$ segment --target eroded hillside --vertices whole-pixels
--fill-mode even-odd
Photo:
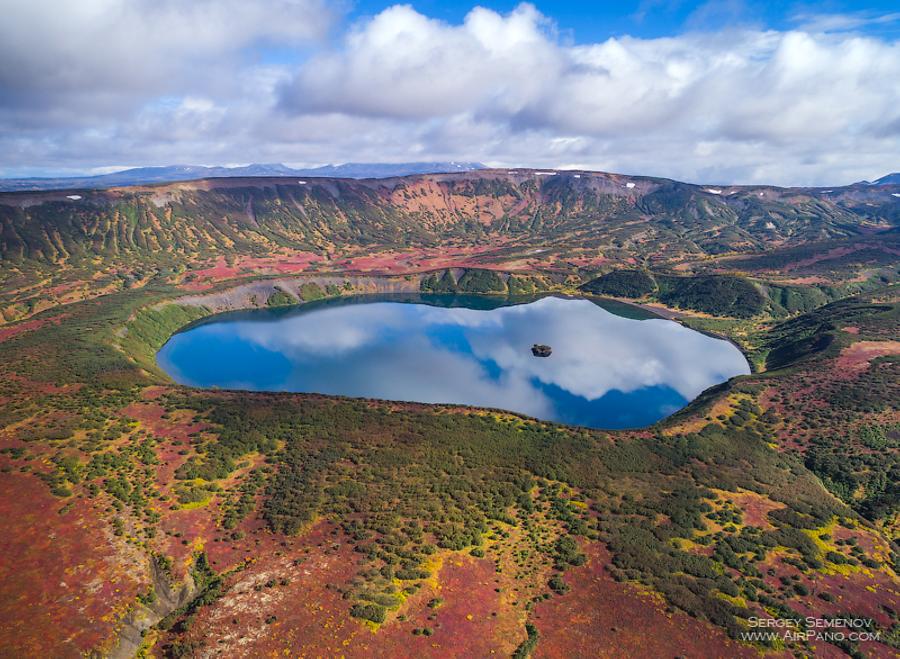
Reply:
[[[874,235],[897,225],[900,207],[894,186],[853,186],[834,190],[695,186],[672,181],[589,172],[544,172],[528,170],[485,171],[371,180],[329,179],[220,179],[122,189],[0,194],[0,256],[4,261],[2,315],[9,320],[23,318],[47,306],[157,281],[179,282],[207,269],[256,272],[322,270],[420,271],[444,265],[496,265],[508,270],[542,268],[600,268],[606,264],[628,262],[658,267],[728,255],[759,252],[837,239],[858,239],[876,256],[885,249]]]

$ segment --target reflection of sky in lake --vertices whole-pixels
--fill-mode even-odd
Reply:
[[[177,382],[195,386],[237,389],[295,391],[434,403],[455,403],[512,410],[540,418],[574,424],[611,428],[645,426],[677,410],[705,389],[749,369],[736,347],[663,319],[634,320],[616,315],[587,300],[548,297],[526,304],[482,310],[390,302],[323,306],[289,314],[261,311],[202,324],[174,336],[158,354],[159,363]],[[554,353],[548,358],[535,358],[529,350],[533,343],[551,344]]]

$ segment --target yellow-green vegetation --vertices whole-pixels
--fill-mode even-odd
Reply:
[[[425,293],[503,294],[512,296],[533,294],[549,290],[554,285],[547,277],[524,274],[508,274],[490,270],[468,268],[460,270],[458,280],[452,269],[429,273],[423,277],[420,283],[420,290]]]
[[[215,508],[221,534],[239,544],[241,524],[258,511],[267,533],[286,537],[304,534],[317,519],[333,520],[361,560],[348,584],[338,587],[347,612],[376,626],[393,622],[411,595],[432,584],[442,557],[458,553],[493,562],[503,576],[526,585],[513,601],[527,614],[540,599],[566,595],[567,571],[584,563],[583,543],[602,541],[611,554],[610,574],[658,594],[668,606],[714,624],[736,637],[761,610],[788,615],[813,575],[856,577],[878,572],[895,579],[896,549],[880,542],[877,554],[850,540],[852,528],[878,535],[875,523],[897,511],[896,428],[878,419],[897,404],[897,359],[875,361],[853,383],[823,377],[843,346],[859,337],[871,340],[897,335],[898,305],[866,298],[840,301],[771,327],[745,319],[702,320],[731,335],[741,329],[764,356],[767,372],[735,380],[707,393],[677,417],[644,431],[611,433],[558,426],[501,413],[288,394],[204,391],[174,386],[154,366],[154,354],[173,331],[210,313],[206,307],[163,304],[177,296],[173,288],[151,285],[68,306],[63,322],[46,323],[0,341],[2,425],[15,428],[18,445],[2,455],[11,467],[37,474],[58,497],[106,505],[105,514],[122,520],[113,528],[148,554],[159,551],[160,517],[168,512],[187,515]],[[176,449],[179,462],[163,500],[157,478],[162,438],[135,423],[126,410],[150,396],[164,411],[161,427],[201,423]],[[431,292],[444,285],[497,294],[539,285],[543,278],[476,269],[434,273]],[[205,603],[220,595],[221,578],[198,555],[194,575]],[[765,512],[765,522],[751,524],[734,497],[749,492],[776,504]],[[774,586],[767,570],[790,565],[789,583]],[[319,286],[299,289],[304,300],[336,293]],[[748,290],[729,281],[725,290],[738,302]],[[776,403],[764,411],[760,396],[777,390]],[[522,652],[539,643],[536,630],[529,629]],[[805,451],[802,455],[784,450],[786,435]],[[809,404],[814,395],[829,405]]]
[[[298,301],[296,297],[281,289],[276,287],[273,293],[267,298],[266,303],[269,306],[287,306],[297,304]]]
[[[162,303],[141,309],[124,325],[118,329],[117,344],[122,351],[148,372],[158,372],[155,359],[156,352],[175,331],[210,313],[201,307],[184,306],[168,303]]]
[[[211,500],[214,495],[221,491],[221,487],[215,483],[209,483],[201,479],[195,479],[190,481],[185,481],[177,484],[175,488],[175,492],[178,503],[185,509],[189,509],[201,507],[207,505]]]

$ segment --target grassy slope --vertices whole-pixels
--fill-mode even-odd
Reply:
[[[547,177],[496,172],[483,172],[370,181],[314,180],[301,187],[292,179],[237,179],[85,193],[78,203],[66,200],[63,193],[0,193],[0,320],[19,320],[56,304],[149,284],[177,283],[206,267],[233,267],[278,256],[305,254],[311,259],[304,268],[341,271],[340,259],[387,250],[489,250],[487,261],[506,261],[508,269],[595,269],[629,261],[663,271],[680,262],[702,270],[711,267],[750,269],[810,256],[808,244],[819,241],[823,249],[853,245],[855,259],[865,278],[896,276],[897,205],[887,190],[846,188],[839,194],[769,188],[739,188],[724,196],[711,195],[696,186],[648,178],[630,190],[616,176],[600,174]],[[796,295],[780,289],[771,293],[773,304],[795,311],[810,308]],[[730,256],[765,251],[764,260],[735,261]],[[871,234],[894,226],[894,231],[875,238]]]
[[[85,564],[101,580],[133,561],[120,588],[79,593],[104,615],[93,636],[54,636],[52,624],[68,615],[36,570],[16,586],[35,610],[46,612],[46,624],[0,628],[0,643],[34,652],[88,652],[127,637],[173,655],[236,640],[231,625],[259,652],[282,652],[275,639],[294,638],[294,650],[371,654],[363,623],[392,648],[422,642],[422,654],[461,647],[473,636],[453,594],[459,569],[494,575],[475,592],[487,611],[478,652],[542,648],[534,621],[540,602],[566,590],[566,575],[609,551],[601,571],[617,579],[604,586],[666,616],[666,608],[693,615],[694,639],[739,636],[750,615],[853,614],[872,618],[880,630],[897,629],[897,363],[889,341],[898,335],[896,291],[883,287],[897,276],[893,231],[870,240],[865,233],[896,221],[895,207],[847,192],[826,201],[810,192],[741,190],[721,199],[690,186],[648,179],[632,194],[614,177],[458,176],[418,177],[382,184],[325,181],[307,188],[236,181],[208,190],[189,185],[89,194],[81,206],[55,201],[19,207],[1,203],[4,319],[29,318],[0,330],[0,478],[38,478],[47,488],[43,507],[62,518],[76,508],[94,521],[67,527],[74,564]],[[398,261],[402,289],[519,293],[573,288],[618,264],[649,265],[658,285],[651,298],[709,313],[683,313],[682,323],[734,337],[762,372],[709,392],[681,414],[646,431],[609,433],[569,429],[493,412],[280,394],[239,395],[174,388],[155,366],[154,353],[175,329],[210,312],[202,304],[165,305],[188,286],[229,288],[228,277],[257,277],[301,249],[330,257],[330,262],[302,267],[336,274],[317,286],[268,282],[242,303],[262,305],[372,290],[339,256],[436,245],[439,258],[458,241],[465,259]],[[568,622],[593,650],[619,646],[609,637]],[[496,269],[519,263],[515,276],[472,268],[470,244],[491,246],[476,264]],[[306,612],[300,619],[277,602],[289,594]],[[763,260],[736,262],[731,254],[769,249]],[[258,620],[232,608],[251,595]],[[860,290],[877,291],[857,300],[822,304]],[[417,263],[434,264],[434,275],[410,275]],[[213,264],[203,280],[189,280],[184,273]],[[17,561],[30,565],[28,544],[19,544]],[[116,550],[102,564],[92,546]],[[790,649],[814,653],[822,648],[798,642]],[[347,568],[334,573],[328,562],[337,555]],[[778,326],[774,319],[811,311]],[[185,578],[195,591],[176,595]]]
[[[155,404],[168,411],[157,429],[133,424],[132,410],[144,410],[144,387],[160,381],[148,360],[173,329],[205,312],[172,305],[137,311],[172,292],[143,290],[69,307],[66,318],[0,342],[0,365],[5,375],[4,436],[7,469],[29,468],[47,482],[64,507],[73,497],[102,502],[128,523],[127,542],[145,552],[189,559],[197,538],[238,547],[255,537],[230,530],[253,527],[253,519],[274,534],[300,532],[319,519],[333,519],[363,558],[355,579],[342,586],[348,609],[392,624],[435,572],[430,557],[475,548],[491,559],[494,542],[512,529],[528,530],[535,513],[549,520],[519,543],[534,558],[522,577],[539,599],[549,589],[540,580],[581,561],[580,543],[603,541],[612,553],[611,572],[616,578],[645,584],[676,607],[738,635],[746,616],[776,610],[838,611],[839,605],[802,595],[804,584],[839,569],[803,529],[830,528],[829,535],[855,537],[863,554],[844,553],[850,569],[839,584],[823,586],[841,602],[839,589],[862,589],[896,581],[885,524],[890,510],[877,515],[853,497],[835,498],[805,466],[796,418],[818,413],[799,397],[789,415],[772,406],[771,389],[784,393],[798,389],[798,373],[818,373],[838,355],[839,343],[822,352],[803,340],[826,324],[833,335],[843,325],[857,327],[858,334],[840,333],[840,344],[897,333],[895,305],[826,308],[767,334],[771,371],[738,382],[725,396],[736,403],[722,414],[686,415],[647,433],[607,433],[567,429],[505,415],[277,394],[237,395],[163,387]],[[890,419],[894,394],[878,365],[863,371],[851,386],[873,392],[872,381],[888,387],[862,411],[826,376],[819,375],[822,399],[834,410],[815,427],[831,422],[837,432]],[[761,524],[748,524],[737,510],[730,526],[717,522],[723,494],[749,491],[784,508]],[[209,429],[171,451],[165,427],[186,415]],[[179,503],[177,480],[207,492],[199,509]],[[798,571],[799,581],[771,582],[765,567]],[[189,623],[160,640],[161,646],[190,642]],[[886,630],[892,621],[874,605],[854,612],[875,617]],[[800,339],[787,362],[778,352]],[[182,526],[187,514],[197,527]]]

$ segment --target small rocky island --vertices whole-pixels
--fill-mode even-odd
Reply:
[[[535,357],[548,357],[552,354],[552,349],[550,346],[541,344],[534,344],[531,349],[532,353]]]

